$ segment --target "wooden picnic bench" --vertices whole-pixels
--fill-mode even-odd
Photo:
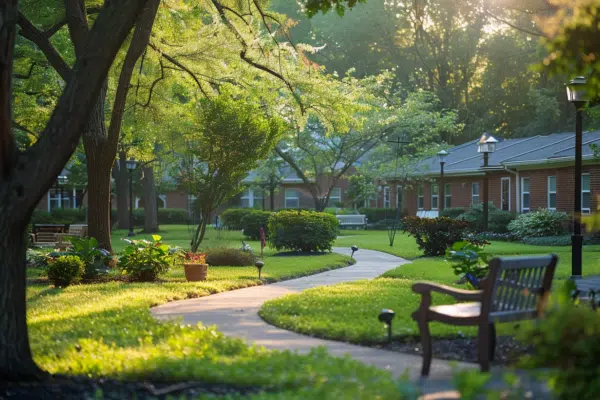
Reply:
[[[347,228],[351,227],[362,228],[366,229],[367,223],[367,219],[366,215],[361,215],[352,214],[348,215],[335,215],[338,220],[341,228]]]
[[[422,376],[428,376],[432,358],[432,340],[429,329],[429,322],[436,321],[457,326],[478,326],[478,360],[482,371],[488,371],[490,362],[493,361],[496,337],[495,323],[507,322],[537,318],[541,313],[546,303],[547,296],[550,291],[558,258],[554,255],[543,256],[496,258],[491,261],[488,275],[481,281],[480,290],[464,290],[428,282],[420,282],[413,285],[412,290],[422,296],[419,308],[411,315],[419,326],[423,355]],[[457,301],[469,301],[450,305],[432,306],[431,293],[434,292],[453,296]]]

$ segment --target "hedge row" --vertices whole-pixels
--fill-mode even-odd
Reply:
[[[367,219],[368,219],[368,223],[376,223],[380,221],[383,221],[387,219],[396,219],[396,209],[390,208],[363,208],[358,209],[360,215],[366,215]]]
[[[35,210],[32,217],[32,224],[66,224],[85,223],[87,219],[86,217],[87,211],[84,207],[81,209],[55,209],[50,212]],[[189,214],[187,210],[174,208],[162,208],[158,210],[158,224],[187,224],[189,221]],[[136,209],[133,211],[134,225],[138,226],[143,225],[145,216],[144,209]],[[116,222],[117,218],[116,210],[112,210],[111,215],[111,220]]]

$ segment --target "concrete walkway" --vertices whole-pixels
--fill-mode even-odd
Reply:
[[[317,346],[326,346],[331,355],[340,356],[348,354],[355,359],[390,371],[394,376],[398,377],[407,371],[414,380],[419,376],[422,358],[419,356],[377,349],[310,337],[275,327],[264,322],[257,314],[263,302],[289,294],[298,293],[309,288],[378,277],[386,271],[409,262],[401,258],[381,252],[361,249],[353,255],[357,263],[348,267],[278,283],[230,291],[200,298],[172,302],[153,308],[152,312],[155,317],[162,320],[182,317],[184,323],[194,324],[201,322],[206,326],[216,325],[217,329],[228,336],[245,339],[249,342],[271,349],[282,350],[293,350],[304,353]],[[450,363],[439,360],[434,360],[431,371],[431,378],[435,381],[446,381],[451,375]],[[334,248],[335,252],[350,255],[350,250],[345,248]],[[474,364],[454,363],[455,367],[464,368],[472,368]],[[374,314],[373,323],[378,323]],[[387,305],[381,304],[382,309]]]

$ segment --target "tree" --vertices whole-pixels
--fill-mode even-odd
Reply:
[[[283,133],[285,126],[282,119],[268,116],[259,99],[234,94],[226,88],[222,88],[221,94],[213,98],[203,100],[195,107],[198,117],[197,129],[185,134],[186,146],[185,157],[176,177],[180,185],[196,196],[196,206],[202,218],[192,238],[191,247],[193,252],[197,251],[203,239],[212,211],[242,190],[242,179],[257,166],[258,161],[266,157]]]
[[[285,177],[285,161],[274,152],[269,155],[267,159],[262,161],[256,171],[256,176],[252,185],[261,189],[269,194],[270,204],[270,209],[275,211],[274,198],[275,200],[275,195]]]
[[[377,188],[375,183],[375,179],[371,176],[363,173],[364,174],[356,174],[349,177],[349,185],[346,194],[346,198],[348,201],[348,205],[355,208],[360,205],[364,204],[373,197],[377,195]]]
[[[0,124],[0,286],[0,379],[19,379],[39,377],[41,373],[31,357],[26,324],[25,288],[26,230],[32,213],[38,202],[51,186],[75,150],[111,64],[145,4],[145,0],[115,0],[106,5],[99,14],[92,29],[77,55],[75,63],[68,75],[64,89],[44,129],[31,147],[21,151],[17,149],[11,124],[12,118],[11,89],[13,59],[16,33],[15,21],[19,20],[18,0],[11,0],[0,3],[0,83],[0,107],[2,115]]]

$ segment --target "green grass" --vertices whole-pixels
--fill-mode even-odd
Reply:
[[[331,339],[360,343],[379,343],[386,339],[386,329],[376,318],[382,308],[392,308],[396,313],[393,325],[393,335],[397,338],[419,335],[417,327],[410,315],[418,308],[420,296],[412,292],[411,287],[416,280],[427,280],[453,286],[458,278],[444,258],[414,258],[421,255],[413,239],[399,232],[394,247],[390,248],[387,241],[387,231],[359,231],[352,236],[338,239],[336,245],[346,246],[352,244],[364,248],[385,251],[414,261],[387,272],[381,278],[312,289],[296,295],[291,295],[264,303],[260,315],[269,323],[294,331]],[[494,242],[486,248],[491,254],[499,256],[557,253],[560,259],[556,273],[554,285],[558,286],[571,275],[571,254],[569,246],[562,247],[536,246],[505,242]],[[600,274],[600,246],[584,246],[584,262],[583,269],[585,274]],[[476,331],[468,327],[457,327],[433,323],[431,327],[433,336],[453,336],[460,332],[466,335],[474,335]],[[514,324],[504,324],[499,327],[499,334],[514,334]],[[453,301],[450,297],[434,295],[434,304],[447,304]]]

